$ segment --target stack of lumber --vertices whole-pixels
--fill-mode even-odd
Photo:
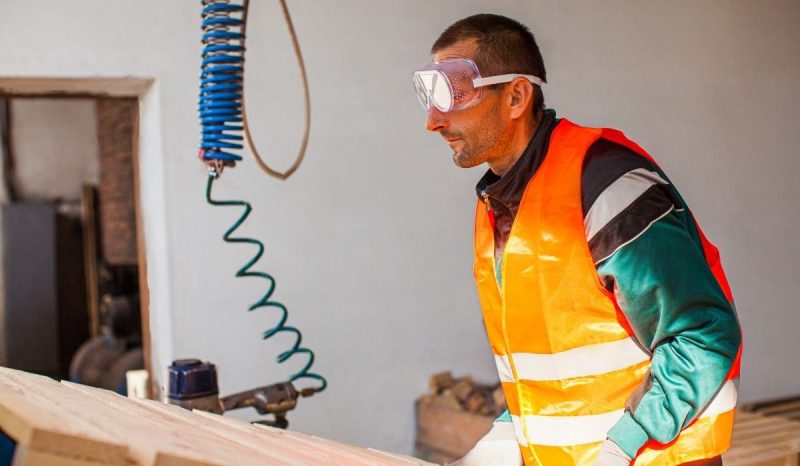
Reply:
[[[767,416],[780,417],[789,420],[800,422],[800,397],[792,397],[766,401],[754,402],[740,406],[742,411],[759,414]]]
[[[468,452],[481,437],[487,433],[496,417],[506,409],[505,399],[499,383],[491,385],[478,384],[469,375],[456,380],[449,371],[434,375],[430,379],[431,393],[418,398],[416,406],[417,423],[416,456],[434,462],[442,463],[455,460]]]
[[[723,455],[723,465],[728,466],[798,466],[800,455],[800,422],[795,422],[777,417],[772,417],[749,413],[740,410],[736,416],[731,449]]]
[[[420,465],[427,464],[420,460],[353,446],[309,435],[266,427],[207,413],[193,412],[154,401],[126,398],[109,391],[68,383],[0,367],[0,430],[17,443],[14,455],[14,466],[75,466],[126,465],[204,466],[219,465],[243,466],[254,465]]]
[[[752,403],[741,406],[736,416],[731,449],[723,457],[724,466],[800,466],[800,412],[800,398],[788,399],[764,402]]]

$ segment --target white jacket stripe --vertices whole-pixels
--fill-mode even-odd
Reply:
[[[602,374],[626,368],[649,360],[650,356],[640,348],[631,337],[613,342],[588,345],[554,354],[513,353],[512,356],[518,379],[534,381],[559,380],[569,378]],[[501,382],[514,382],[508,355],[496,355],[495,359]]]

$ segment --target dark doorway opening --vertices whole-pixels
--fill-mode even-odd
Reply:
[[[0,293],[0,365],[125,392],[124,376],[127,369],[143,368],[140,262],[137,239],[137,210],[135,158],[138,122],[138,99],[84,96],[55,97],[0,95],[0,155],[3,159],[0,198],[2,205],[2,258],[0,270],[5,285]]]

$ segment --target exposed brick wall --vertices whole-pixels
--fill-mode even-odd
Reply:
[[[104,260],[113,265],[132,265],[137,263],[137,248],[135,215],[133,157],[135,132],[134,128],[137,118],[137,100],[116,98],[102,99],[97,99],[97,118],[100,161],[99,203],[101,232],[101,253]]]

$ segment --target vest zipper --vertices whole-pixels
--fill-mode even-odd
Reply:
[[[487,209],[487,212],[492,212],[493,210],[489,196],[487,192],[482,190],[481,195],[482,197]]]

